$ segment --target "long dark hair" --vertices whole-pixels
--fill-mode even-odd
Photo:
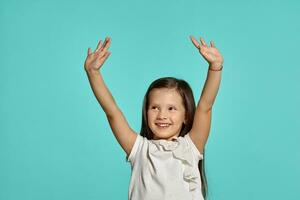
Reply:
[[[185,109],[186,123],[183,123],[181,131],[179,135],[183,137],[185,135],[191,130],[194,118],[196,108],[193,93],[191,88],[189,84],[185,80],[179,79],[172,77],[164,77],[156,80],[151,83],[144,97],[142,111],[142,121],[140,135],[149,139],[153,139],[153,134],[151,130],[148,125],[147,114],[149,103],[149,94],[153,88],[164,88],[173,89],[175,88],[182,98]],[[202,184],[202,193],[204,198],[206,199],[208,189],[206,177],[205,172],[204,162],[205,154],[205,148],[203,151],[203,159],[198,162],[198,168],[200,172]]]

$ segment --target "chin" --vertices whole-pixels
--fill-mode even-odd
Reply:
[[[164,139],[171,140],[173,138],[177,138],[179,136],[180,132],[180,131],[182,127],[174,126],[174,124],[166,128],[156,127],[158,126],[154,125],[149,127],[153,134],[153,139]]]
[[[160,133],[161,134],[152,133],[154,134],[153,139],[162,139],[171,140],[173,138],[177,138],[179,134],[172,135]]]

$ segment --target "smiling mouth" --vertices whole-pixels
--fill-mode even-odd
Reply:
[[[167,128],[172,124],[166,123],[155,123],[156,126],[160,128]]]

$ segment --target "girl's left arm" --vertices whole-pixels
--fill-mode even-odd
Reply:
[[[213,42],[211,42],[211,46],[207,46],[203,38],[199,38],[201,42],[199,44],[195,38],[191,37],[193,44],[198,48],[200,53],[209,64],[207,76],[196,110],[194,118],[193,125],[189,133],[192,140],[200,152],[203,153],[204,147],[208,138],[210,130],[211,123],[212,109],[214,102],[218,92],[221,80],[221,76],[223,65],[223,58],[220,52],[215,46]]]

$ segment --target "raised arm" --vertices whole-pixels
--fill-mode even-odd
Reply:
[[[190,136],[193,141],[200,152],[203,153],[203,151],[209,135],[211,124],[212,110],[213,104],[217,95],[221,79],[221,74],[223,66],[223,57],[215,46],[213,42],[211,42],[211,46],[207,46],[203,38],[200,38],[201,44],[195,38],[191,37],[191,39],[196,48],[198,48],[200,53],[205,59],[209,64],[207,76],[201,95],[200,99],[197,105],[192,128],[190,132]]]
[[[112,95],[106,85],[100,72],[101,67],[109,56],[110,52],[107,51],[111,42],[111,38],[107,37],[102,46],[102,41],[100,40],[96,49],[93,53],[89,47],[87,57],[84,64],[84,68],[86,72],[93,92],[97,100],[106,114],[108,120],[111,128],[117,140],[121,146],[128,156],[132,148],[134,143],[137,136],[135,132],[129,126],[125,117],[122,112],[118,107]]]

